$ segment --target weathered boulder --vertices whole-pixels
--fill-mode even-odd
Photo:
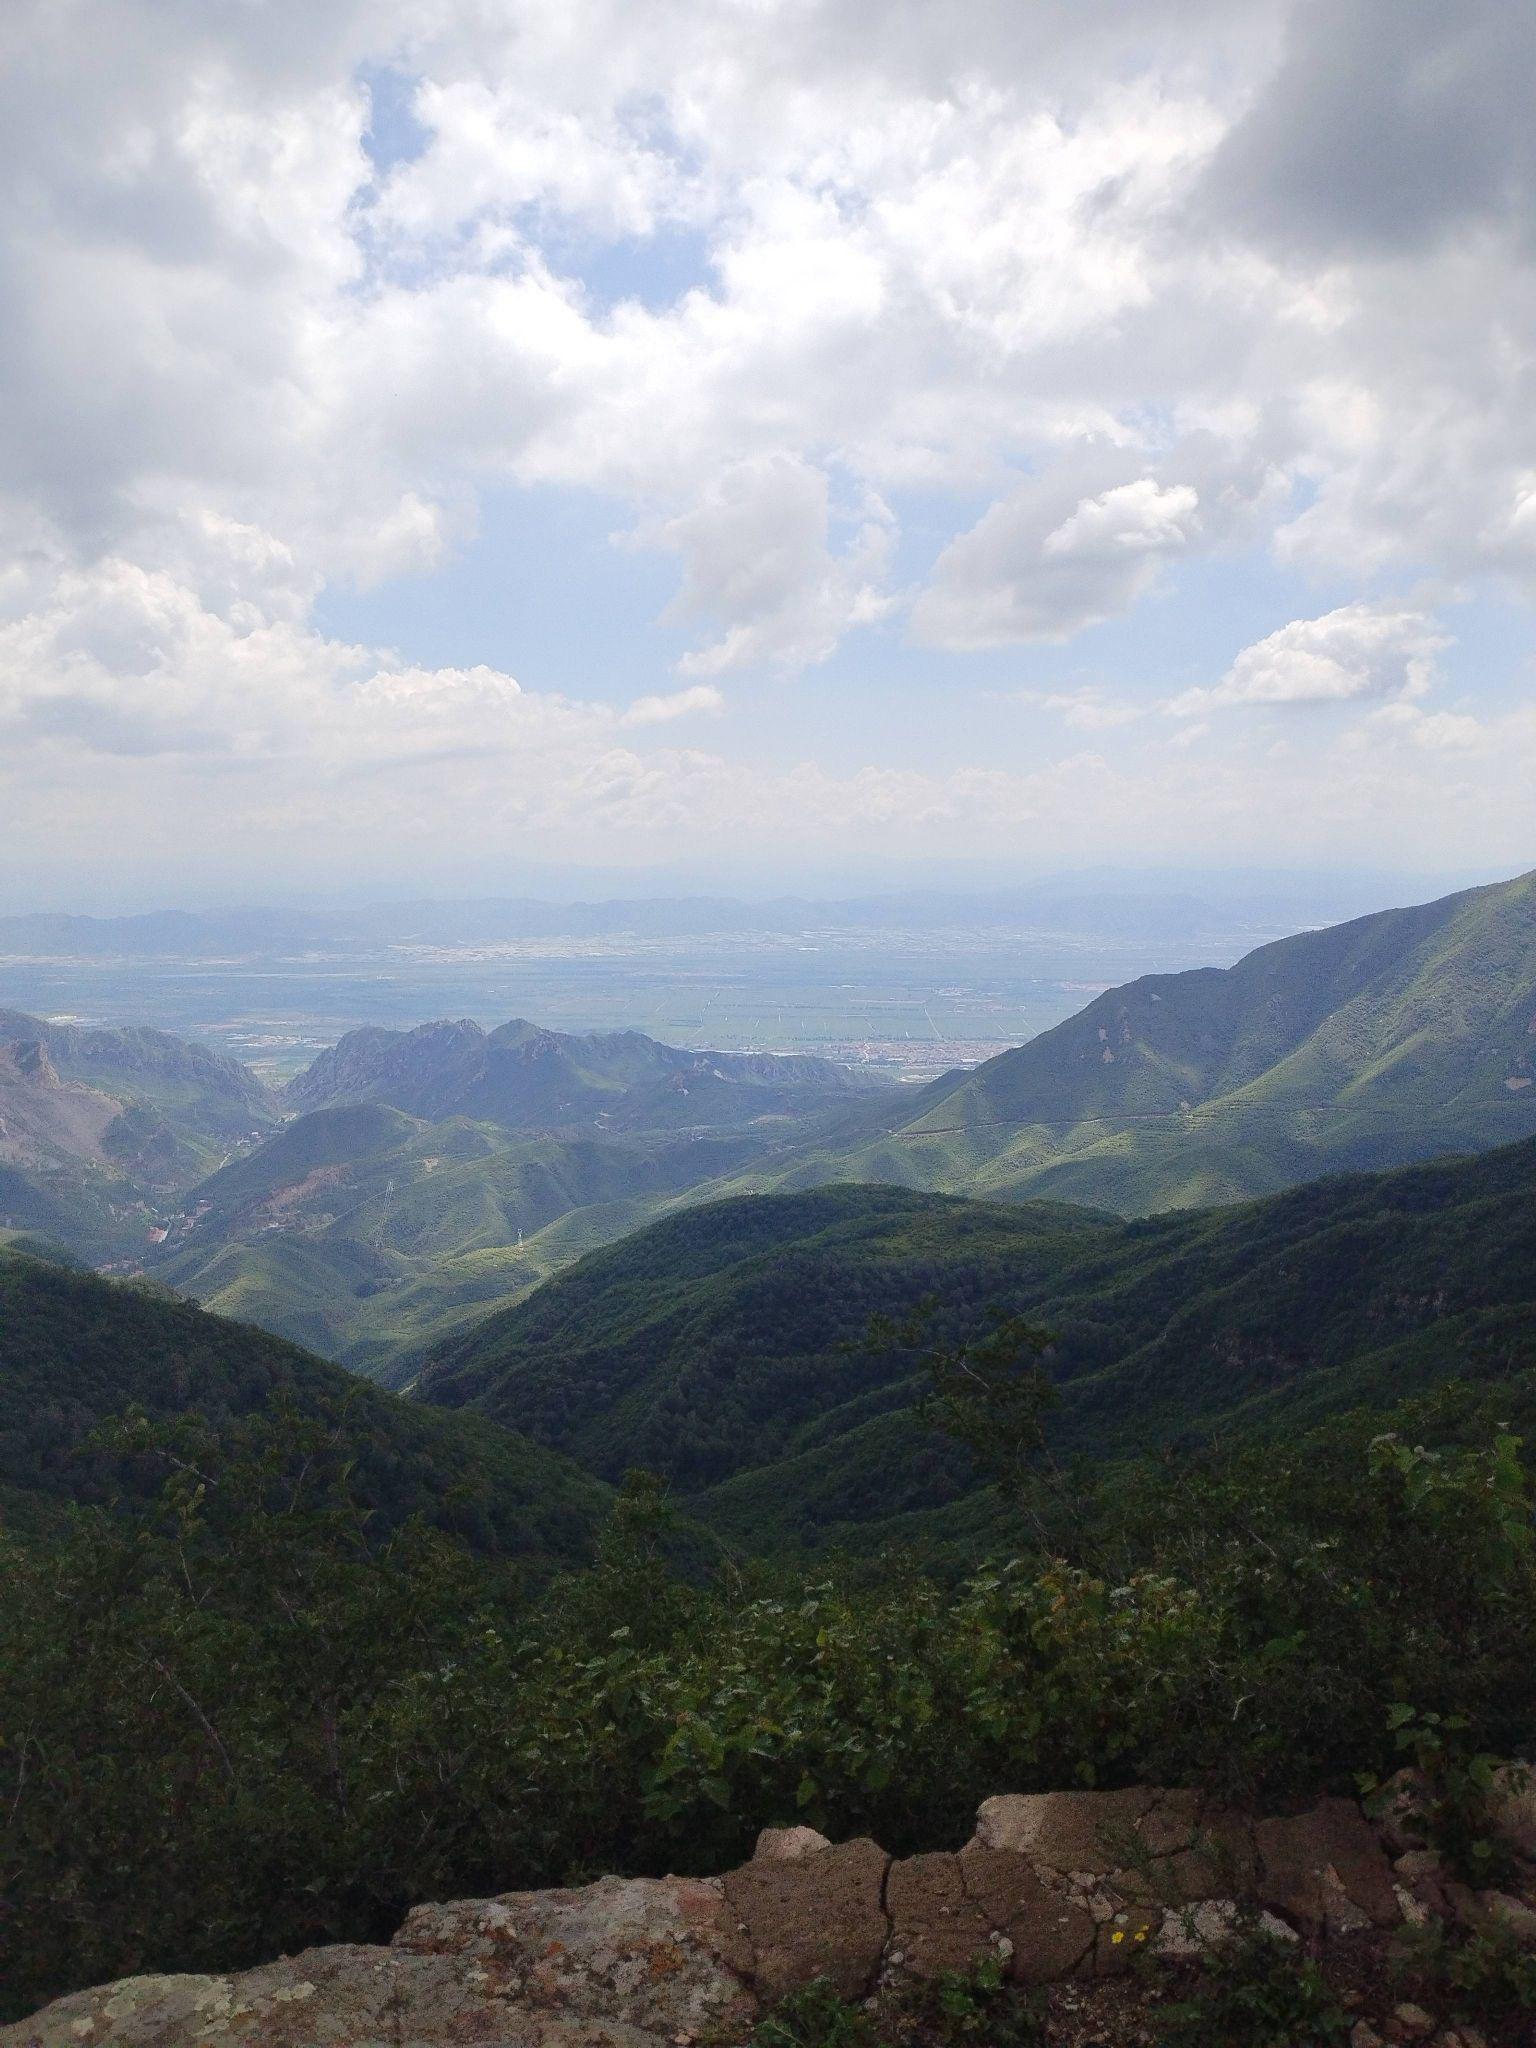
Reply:
[[[1504,1844],[1529,1861],[1536,1863],[1536,1766],[1520,1763],[1505,1766],[1496,1772],[1488,1801],[1488,1820],[1490,1829]]]
[[[308,1952],[231,1977],[183,1976],[137,1978],[58,2001],[31,2020],[0,2031],[5,2048],[398,2048],[596,2048],[654,2048],[657,2038],[623,2022],[572,2020],[531,2011],[501,1996],[484,1975],[446,1958],[343,1945]]]
[[[751,1952],[727,1906],[722,1881],[670,1877],[660,1880],[608,1877],[580,1889],[513,1893],[489,1900],[423,1905],[410,1912],[392,1946],[408,1954],[452,1957],[472,1965],[482,1986],[533,2011],[583,2019],[618,2019],[642,2030],[671,2035],[732,2024],[749,2014],[754,2004],[746,1985]]]
[[[578,1891],[546,1891],[416,1908],[388,1949],[345,1945],[319,1949],[233,1976],[145,1977],[69,1997],[13,2028],[0,2028],[0,2048],[227,2048],[446,2048],[651,2048],[699,2033],[745,2031],[759,2010],[745,1974],[746,1947],[726,1909],[721,1881],[607,1879]]]
[[[1491,1931],[1501,1929],[1509,1934],[1523,1946],[1536,1948],[1536,1907],[1508,1893],[1490,1889],[1475,1893],[1463,1916],[1475,1927]]]
[[[799,1825],[786,1828],[765,1828],[759,1834],[754,1850],[754,1861],[796,1861],[832,1846],[828,1837],[807,1826]]]
[[[1432,1798],[1424,1772],[1407,1765],[1392,1775],[1371,1798],[1369,1808],[1377,1830],[1389,1852],[1394,1856],[1424,1848],[1426,1844],[1426,1814]]]

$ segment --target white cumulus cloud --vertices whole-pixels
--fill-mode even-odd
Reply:
[[[1450,643],[1424,611],[1356,603],[1312,619],[1296,620],[1243,650],[1220,681],[1212,687],[1192,689],[1171,700],[1167,708],[1176,716],[1194,716],[1218,707],[1335,704],[1355,699],[1423,695],[1434,681],[1436,655]]]

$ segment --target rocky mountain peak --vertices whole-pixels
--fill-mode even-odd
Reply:
[[[63,1084],[45,1043],[38,1039],[15,1039],[0,1045],[0,1078],[30,1083],[41,1088],[57,1088]]]

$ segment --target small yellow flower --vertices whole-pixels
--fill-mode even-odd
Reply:
[[[1116,1944],[1121,1943],[1124,1938],[1123,1931],[1116,1930],[1112,1936],[1112,1942]]]

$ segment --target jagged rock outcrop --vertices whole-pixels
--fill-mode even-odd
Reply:
[[[960,1850],[893,1859],[867,1838],[835,1845],[806,1827],[764,1831],[752,1861],[720,1878],[605,1878],[589,1886],[416,1907],[388,1947],[326,1946],[231,1976],[145,1976],[73,1995],[0,2032],[0,2048],[399,2048],[679,2048],[743,2038],[760,2013],[789,1991],[825,1977],[848,1999],[995,1956],[1012,1982],[1033,1985],[1116,1976],[1142,1950],[1189,1961],[1254,1921],[1315,1948],[1449,1913],[1477,1924],[1500,1918],[1523,1939],[1536,1938],[1536,1909],[1525,1899],[1448,1885],[1431,1850],[1398,1847],[1400,1821],[1374,1825],[1351,1801],[1326,1798],[1302,1813],[1252,1820],[1180,1790],[1005,1795],[983,1803],[974,1837]],[[1493,1817],[1518,1855],[1529,1850],[1525,1781],[1510,1780]]]

